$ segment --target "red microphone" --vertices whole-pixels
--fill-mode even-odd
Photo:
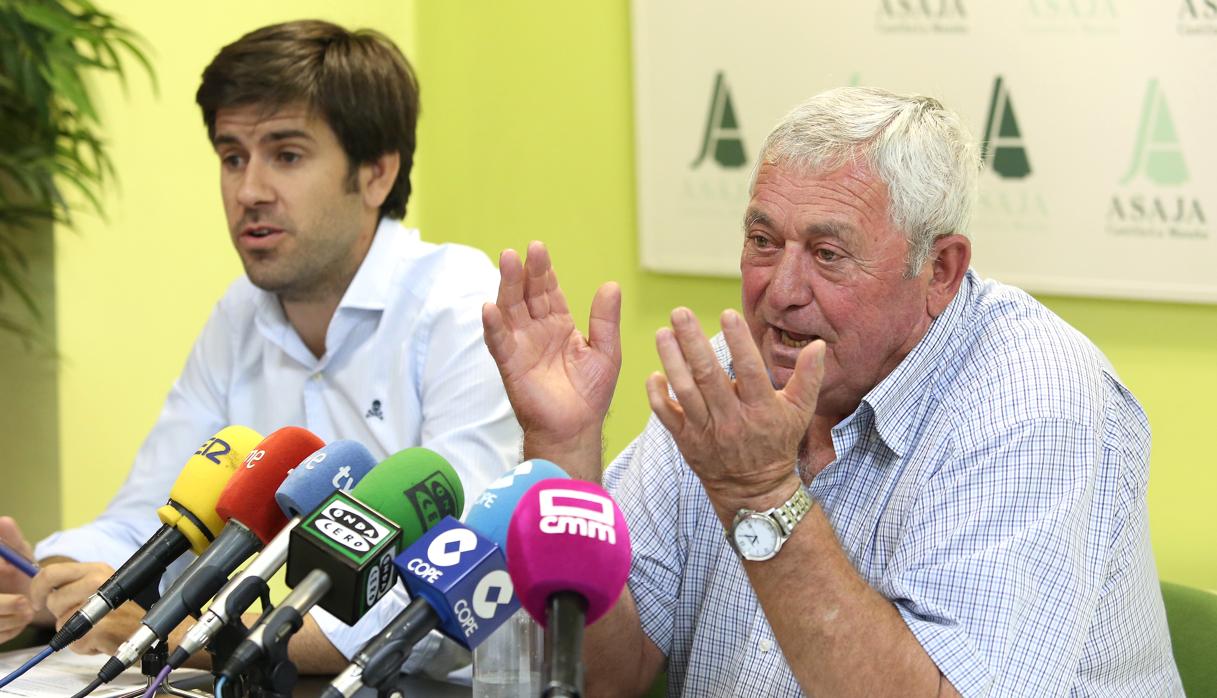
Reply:
[[[509,573],[522,606],[545,628],[545,655],[542,696],[581,696],[584,670],[580,661],[583,629],[609,611],[618,599],[627,580],[631,558],[630,538],[623,514],[607,492],[595,484],[581,480],[549,479],[537,483],[522,496],[509,524],[507,540]]]

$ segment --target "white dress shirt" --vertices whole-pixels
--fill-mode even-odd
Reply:
[[[103,561],[117,568],[160,526],[156,513],[190,455],[209,437],[230,423],[247,426],[264,435],[286,425],[304,426],[327,442],[342,438],[362,442],[379,460],[405,448],[422,445],[441,454],[453,465],[463,485],[467,505],[502,471],[516,463],[520,434],[496,368],[482,340],[481,305],[496,296],[499,275],[484,254],[467,246],[425,243],[395,220],[382,219],[369,250],[328,326],[325,356],[315,357],[288,322],[275,295],[255,288],[245,276],[233,283],[208,320],[120,491],[94,522],[49,536],[35,548],[38,559],[58,554],[81,561]],[[399,587],[351,628],[321,610],[313,614],[330,640],[348,657],[402,609],[407,597]],[[166,580],[179,574],[185,563],[172,566]]]

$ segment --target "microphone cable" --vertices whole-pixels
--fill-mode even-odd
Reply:
[[[148,687],[142,698],[152,698],[155,694],[160,685],[166,681],[169,674],[172,671],[173,667],[167,664],[158,674]]]
[[[41,651],[15,670],[0,680],[0,688],[4,687],[22,675],[49,656],[55,651],[52,647],[48,646]]]
[[[83,698],[88,695],[102,685],[104,682],[101,677],[97,677],[84,688],[72,696],[71,698]]]

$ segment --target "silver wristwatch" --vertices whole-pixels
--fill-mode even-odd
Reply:
[[[761,512],[745,509],[739,509],[727,534],[728,541],[742,559],[752,561],[763,561],[774,557],[799,523],[811,509],[812,501],[801,484],[789,499],[780,506]]]

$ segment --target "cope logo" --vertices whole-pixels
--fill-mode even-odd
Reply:
[[[404,496],[412,505],[419,520],[424,522],[424,528],[430,528],[440,521],[444,516],[459,516],[452,487],[442,473],[437,471],[410,488],[403,491]]]
[[[472,600],[460,599],[454,604],[453,609],[460,624],[465,637],[472,637],[479,629],[477,618],[485,620],[493,619],[499,608],[511,605],[513,590],[513,586],[509,574],[503,570],[495,570],[484,576],[473,591]]]
[[[476,536],[472,531],[464,528],[453,528],[435,537],[428,546],[425,559],[416,557],[411,559],[406,566],[408,570],[431,584],[436,584],[445,572],[442,568],[451,567],[459,563],[463,554],[476,548],[478,543]]]
[[[615,519],[613,503],[606,497],[597,494],[570,489],[546,489],[539,493],[540,520],[539,527],[541,533],[559,535],[575,535],[594,539],[616,545],[614,525]]]
[[[313,520],[314,527],[339,545],[355,553],[365,554],[390,534],[390,530],[377,522],[364,512],[341,500],[336,500],[329,504],[324,512]]]

